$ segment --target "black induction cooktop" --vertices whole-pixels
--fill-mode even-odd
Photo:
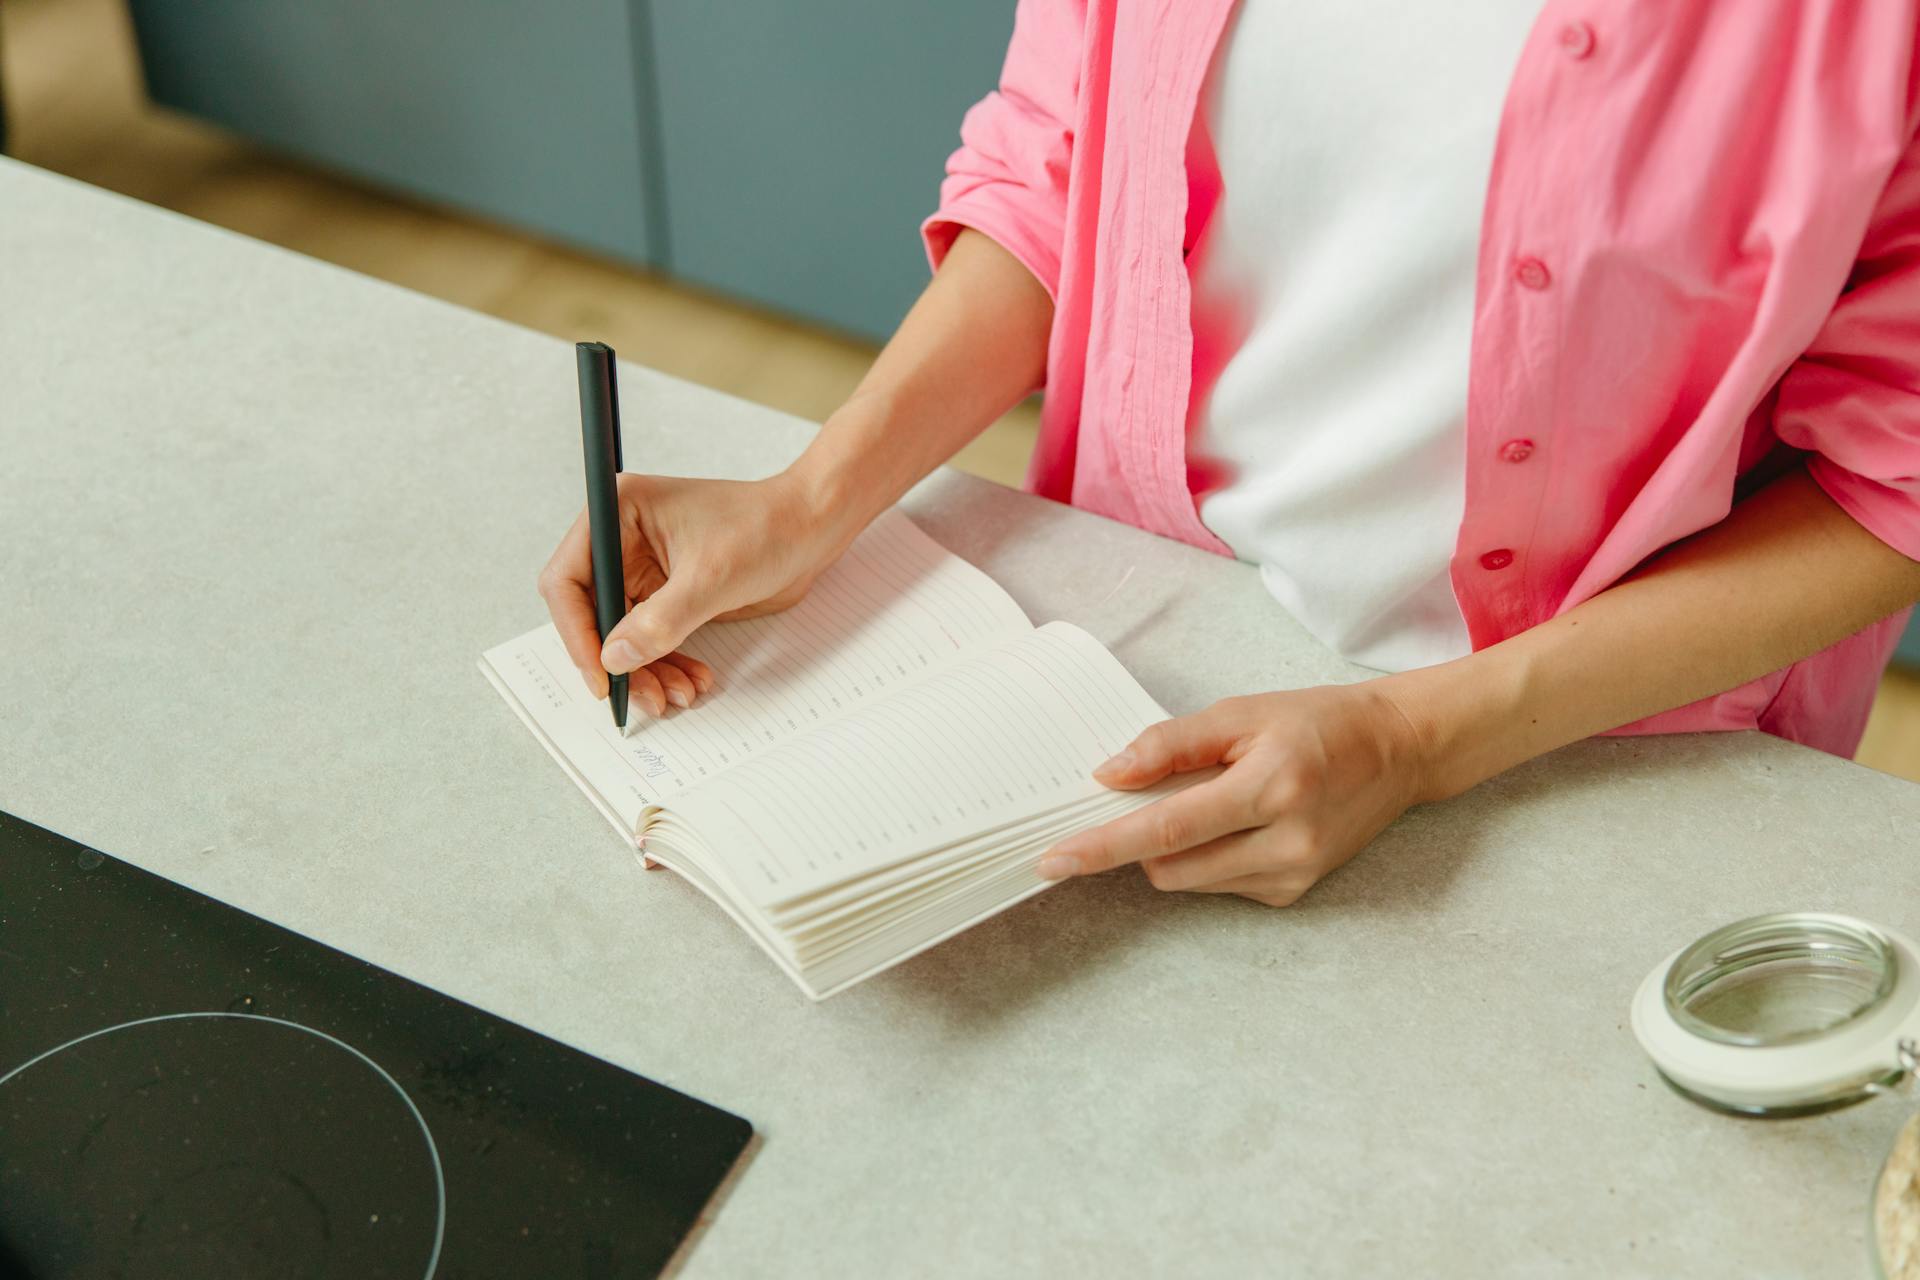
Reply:
[[[666,1267],[753,1136],[747,1121],[4,813],[0,813],[0,1276],[403,1279],[653,1276]]]

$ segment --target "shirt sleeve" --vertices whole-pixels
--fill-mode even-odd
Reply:
[[[1911,144],[1889,180],[1874,211],[1847,286],[1809,346],[1780,381],[1774,426],[1782,442],[1809,452],[1808,471],[1825,492],[1867,530],[1909,558],[1920,560],[1920,145]]]
[[[1086,14],[1084,0],[1020,0],[998,89],[968,110],[961,127],[961,145],[948,160],[938,210],[921,226],[930,264],[936,269],[963,226],[984,233],[1016,257],[1053,296],[1057,291],[1066,213],[1067,190]]]

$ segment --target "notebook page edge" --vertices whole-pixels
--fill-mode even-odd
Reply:
[[[949,880],[937,886],[924,886],[931,894],[915,888],[913,898],[893,901],[879,908],[880,920],[865,927],[868,933],[900,926],[916,917],[932,913],[944,903],[968,893],[978,885],[1029,862],[1036,864],[1045,848],[1067,836],[1142,808],[1201,780],[1182,777],[1175,785],[1159,784],[1147,790],[1135,792],[1115,791],[1107,793],[1108,802],[1097,810],[1084,812],[1022,833],[1018,838],[988,849],[962,866],[939,869],[953,874]],[[808,963],[822,963],[849,940],[859,943],[861,922],[848,915],[824,931],[810,931],[814,922],[809,919],[801,929],[784,931],[795,948],[796,958],[802,958],[802,946],[829,950],[829,956],[809,958]]]
[[[824,1000],[872,978],[950,939],[1023,902],[1064,882],[1043,881],[1022,889],[1012,896],[988,907],[946,930],[861,972],[822,990],[815,1000]]]
[[[769,939],[748,919],[743,907],[715,884],[710,884],[703,875],[690,874],[676,863],[684,861],[689,865],[698,865],[691,853],[684,856],[679,851],[657,850],[650,855],[719,907],[727,917],[773,961],[782,973],[794,982],[811,1001],[820,1002],[828,993],[823,993],[811,984],[791,958],[781,954]]]
[[[991,590],[988,594],[998,598],[1017,617],[1027,630],[1037,629],[1031,618],[1000,582],[979,566],[932,537],[898,506],[889,508],[869,523],[867,529],[871,530],[883,523],[896,523],[905,527],[908,532],[906,536],[926,544],[943,556],[950,558]]]
[[[1106,657],[1125,679],[1127,687],[1136,692],[1143,701],[1143,707],[1151,707],[1161,720],[1173,718],[1157,698],[1147,691],[1130,669],[1100,639],[1076,624],[1064,620],[1056,619],[1035,627],[1035,631],[1072,635],[1098,651]]]

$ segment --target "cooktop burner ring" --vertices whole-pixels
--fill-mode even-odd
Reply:
[[[347,1052],[370,1069],[400,1098],[417,1126],[425,1144],[434,1180],[436,1214],[431,1249],[422,1280],[431,1280],[437,1270],[444,1243],[447,1205],[445,1172],[433,1134],[417,1104],[395,1078],[375,1060],[350,1043],[317,1028],[290,1020],[261,1014],[218,1010],[206,1010],[154,1015],[90,1031],[40,1053],[0,1075],[0,1089],[35,1066],[77,1046],[118,1032],[159,1023],[201,1019],[220,1019],[273,1024],[309,1035]]]

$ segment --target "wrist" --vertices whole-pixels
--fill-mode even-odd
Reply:
[[[1384,677],[1377,684],[1406,725],[1414,784],[1413,803],[1427,803],[1457,796],[1532,754],[1523,743],[1527,723],[1524,672],[1505,655],[1491,648],[1454,661]]]
[[[805,524],[841,549],[901,495],[891,491],[883,477],[872,474],[872,453],[849,442],[848,437],[858,434],[848,429],[850,416],[866,412],[851,403],[835,413],[799,457],[775,478],[790,491]]]

